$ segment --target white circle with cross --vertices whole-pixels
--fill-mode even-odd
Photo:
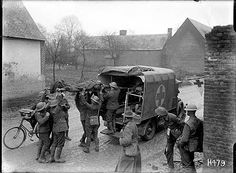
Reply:
[[[155,98],[155,102],[157,107],[162,106],[162,105],[164,102],[166,94],[165,86],[162,84],[158,87]]]

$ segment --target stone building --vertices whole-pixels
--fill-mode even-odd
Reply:
[[[166,67],[169,67],[175,70],[179,70],[180,69],[187,72],[196,74],[198,73],[203,74],[204,72],[204,67],[205,45],[205,34],[211,31],[211,28],[192,19],[187,18],[172,37],[167,41],[163,49],[162,54],[162,65]]]
[[[86,58],[87,64],[95,62],[97,66],[98,65],[104,66],[105,65],[113,65],[117,66],[122,65],[148,65],[162,67],[167,67],[176,70],[176,71],[181,70],[191,74],[203,74],[204,72],[205,38],[205,34],[211,31],[211,28],[192,19],[187,18],[183,23],[172,37],[172,28],[168,28],[167,33],[165,34],[141,35],[129,35],[126,30],[121,30],[120,35],[116,35],[115,37],[129,43],[128,49],[123,50],[121,55],[117,58],[113,58],[98,46],[98,49],[90,49],[86,51],[88,55]],[[93,38],[97,40],[101,39],[101,35]]]
[[[127,40],[131,43],[131,47],[123,52],[120,57],[116,59],[114,65],[118,66],[121,65],[137,65],[160,66],[162,65],[161,62],[162,51],[163,47],[168,39],[171,37],[171,29],[168,29],[168,33],[166,34],[143,35],[126,35],[120,36]]]
[[[3,1],[3,34],[2,41],[3,45],[2,52],[3,50],[2,63],[2,81],[3,79],[2,98],[3,100],[23,97],[40,91],[45,87],[44,72],[44,45],[45,39],[39,30],[37,26],[28,12],[21,1]]]
[[[126,35],[127,32],[124,30],[120,30],[123,31],[120,35],[114,35],[115,39],[120,40],[125,43],[124,45],[128,44],[127,48],[125,47],[116,58],[112,58],[107,49],[103,47],[101,42],[102,36],[96,36],[92,38],[96,41],[97,48],[91,48],[85,50],[86,54],[86,66],[99,67],[108,65],[112,66],[129,65],[144,65],[157,66],[161,66],[161,54],[163,47],[168,39],[171,37],[171,29],[168,29],[168,33],[166,34],[141,35]],[[82,57],[78,57],[80,65],[82,62]]]

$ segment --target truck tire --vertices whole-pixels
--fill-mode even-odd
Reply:
[[[147,121],[144,128],[145,128],[144,135],[143,134],[142,138],[147,141],[152,139],[155,135],[156,129],[156,123],[155,119],[149,119],[151,120]]]

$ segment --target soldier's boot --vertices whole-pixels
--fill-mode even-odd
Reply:
[[[55,157],[55,162],[58,163],[62,163],[67,162],[65,160],[60,158],[62,150],[62,147],[58,147],[56,148]]]
[[[37,151],[36,160],[38,160],[39,159],[42,148],[42,144],[39,144]]]
[[[55,158],[54,158],[56,147],[52,146],[51,149],[50,153],[50,157],[48,161],[48,163],[50,163],[55,162]]]
[[[81,139],[80,140],[80,144],[77,146],[84,147],[86,146],[85,142],[86,136],[87,135],[83,134]]]
[[[40,155],[39,159],[38,160],[39,163],[46,163],[45,153],[47,149],[48,146],[44,145],[43,145]]]
[[[85,153],[90,153],[90,151],[88,147],[84,147],[83,150]]]
[[[65,139],[71,141],[71,139],[68,135],[69,130],[67,130],[65,134]]]
[[[99,152],[99,146],[96,146],[95,149],[96,152]]]
[[[99,141],[97,137],[95,140],[95,151],[98,152],[99,152]]]
[[[82,142],[78,145],[81,147],[86,147],[86,146],[85,142]]]

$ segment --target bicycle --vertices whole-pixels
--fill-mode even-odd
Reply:
[[[26,139],[27,135],[29,136],[31,141],[34,134],[38,137],[37,138],[39,137],[37,132],[37,128],[38,124],[35,119],[34,116],[35,111],[30,109],[20,109],[19,111],[22,117],[21,121],[19,126],[13,127],[6,131],[6,132],[4,135],[3,142],[6,148],[10,149],[14,149],[18,148],[23,144]],[[22,123],[25,121],[26,121],[30,123],[33,129],[34,130],[30,130]]]

